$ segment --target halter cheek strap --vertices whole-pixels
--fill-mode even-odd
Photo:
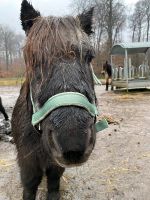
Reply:
[[[91,116],[93,117],[97,117],[98,115],[98,111],[96,106],[94,105],[96,104],[91,104],[85,96],[80,93],[74,92],[65,92],[57,94],[48,99],[45,103],[40,109],[36,109],[33,101],[31,92],[30,91],[31,99],[32,103],[34,112],[32,116],[32,125],[34,126],[38,124],[49,114],[54,110],[60,107],[71,106],[81,107],[88,111]],[[108,127],[108,124],[106,120],[105,119],[101,119],[103,120],[97,122],[95,125],[95,131],[98,132]]]

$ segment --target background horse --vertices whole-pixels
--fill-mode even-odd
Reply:
[[[35,200],[37,188],[41,181],[43,175],[46,174],[47,178],[48,190],[47,200],[55,200],[60,198],[59,191],[59,182],[65,168],[83,164],[89,157],[94,147],[96,138],[94,129],[95,117],[91,116],[86,109],[76,106],[65,106],[57,108],[47,115],[35,126],[31,123],[34,110],[40,109],[49,98],[57,94],[65,92],[77,92],[85,96],[91,104],[95,104],[96,99],[92,74],[90,64],[94,56],[94,52],[88,37],[92,32],[92,22],[93,8],[77,17],[68,16],[63,18],[59,17],[42,17],[39,12],[34,9],[32,5],[25,0],[23,0],[21,8],[21,20],[23,28],[26,32],[27,38],[24,50],[24,55],[27,75],[26,80],[21,89],[20,94],[14,109],[12,119],[12,128],[14,139],[18,153],[18,159],[23,187],[23,200]]]
[[[106,87],[106,91],[108,91],[109,83],[110,85],[112,81],[112,67],[108,62],[107,60],[106,62],[103,66],[103,69],[105,73]],[[111,90],[113,90],[113,86],[111,85]]]

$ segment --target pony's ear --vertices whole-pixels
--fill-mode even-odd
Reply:
[[[33,7],[27,0],[23,0],[21,5],[21,9],[20,18],[23,29],[26,33],[26,35],[32,26],[34,22],[34,19],[40,16],[40,12],[36,11]]]
[[[82,13],[83,14],[78,15],[78,17],[80,21],[81,26],[85,33],[87,33],[89,35],[93,33],[92,28],[93,21],[93,17],[94,7],[91,8],[91,9],[87,11]]]

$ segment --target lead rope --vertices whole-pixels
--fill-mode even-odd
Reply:
[[[98,79],[94,72],[94,70],[92,64],[90,64],[92,72],[93,77],[95,84],[100,85],[102,85],[101,81]]]
[[[108,123],[106,119],[104,118],[100,120],[95,123],[95,127],[96,131],[97,132],[101,131],[107,128],[108,128]],[[102,85],[101,81],[98,79],[94,72],[93,66],[94,65],[90,64],[92,72],[93,77],[95,84],[100,85]],[[96,119],[97,121],[97,117],[96,115]]]
[[[31,87],[31,83],[30,86],[30,97],[33,109],[34,114],[36,111],[36,110],[33,99]],[[42,130],[41,129],[40,122],[38,125],[38,131]],[[34,127],[34,126],[33,125],[33,127]],[[36,129],[36,131],[37,131],[37,130]]]
[[[30,86],[30,97],[33,108],[33,112],[35,113],[36,111],[35,106],[33,100],[32,92],[31,87],[31,83]]]

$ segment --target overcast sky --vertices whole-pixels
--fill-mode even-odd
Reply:
[[[5,24],[10,26],[13,30],[21,32],[21,28],[19,20],[20,10],[20,5],[22,1],[23,0],[0,0],[0,24]],[[71,11],[70,6],[71,0],[29,0],[31,1],[35,9],[39,10],[41,13],[41,14],[45,16],[50,15],[65,15],[70,14]],[[138,0],[124,0],[125,4],[129,6],[133,6],[137,1]]]

